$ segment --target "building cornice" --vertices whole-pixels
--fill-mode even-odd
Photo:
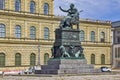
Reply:
[[[23,38],[12,38],[8,37],[10,38],[0,38],[0,44],[26,44],[39,45],[37,44],[46,45],[53,45],[54,43],[54,39],[46,39],[48,40],[44,39],[37,39]],[[111,42],[99,42],[95,41],[97,42],[85,41],[80,43],[84,46],[86,46],[99,47],[97,46],[102,47],[100,46],[105,47],[111,47],[112,46]]]
[[[12,16],[19,17],[29,18],[36,19],[42,19],[47,20],[60,21],[64,18],[64,16],[60,16],[50,15],[52,14],[46,15],[37,13],[31,14],[28,12],[17,12],[10,10],[0,10],[0,15]],[[91,19],[80,19],[80,22],[83,23],[92,24],[105,25],[111,26],[111,21],[95,20]]]

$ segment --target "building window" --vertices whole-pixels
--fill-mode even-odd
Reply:
[[[85,34],[83,30],[81,30],[80,33],[80,41],[84,41],[85,39]]]
[[[31,39],[35,39],[36,37],[36,29],[33,25],[31,28],[30,26],[30,37]]]
[[[117,31],[117,34],[120,34],[120,31]]]
[[[5,5],[5,0],[0,0],[0,8],[1,10],[4,9]]]
[[[95,64],[95,55],[93,54],[91,54],[91,64]]]
[[[101,64],[105,64],[105,55],[103,53],[101,56]]]
[[[49,59],[49,54],[47,52],[44,56],[44,63],[46,66]]]
[[[44,3],[44,14],[47,15],[49,14],[49,4],[48,3]]]
[[[45,27],[44,30],[44,39],[49,39],[49,28]]]
[[[5,54],[4,53],[0,53],[0,67],[4,67],[5,65]]]
[[[103,32],[101,32],[100,36],[100,40],[101,42],[105,42],[105,33]]]
[[[34,66],[36,62],[36,56],[33,52],[30,56],[30,66]]]
[[[118,58],[120,58],[120,47],[118,47]]]
[[[120,43],[120,37],[117,37],[117,43]]]
[[[20,53],[16,53],[15,58],[15,66],[21,66],[21,54]]]
[[[35,13],[36,9],[36,6],[34,1],[31,1],[30,4],[30,13]]]
[[[15,38],[21,38],[21,26],[17,25],[15,28]]]
[[[117,62],[117,67],[120,67],[120,61]]]
[[[90,37],[92,42],[96,41],[95,40],[95,32],[93,31],[92,30],[90,35],[92,36]]]
[[[119,57],[118,56],[118,48],[115,48],[115,58]]]
[[[5,25],[4,24],[0,24],[0,37],[5,37],[6,32],[5,27]]]
[[[20,11],[21,9],[21,0],[15,0],[15,11]]]

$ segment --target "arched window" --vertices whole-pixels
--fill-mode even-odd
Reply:
[[[83,30],[81,30],[80,33],[80,41],[84,41],[85,39],[85,34]]]
[[[1,10],[4,9],[5,5],[5,0],[0,0],[0,8]]]
[[[15,11],[20,11],[21,9],[21,0],[15,0]]]
[[[36,64],[36,56],[33,52],[30,56],[30,65],[33,66]]]
[[[101,32],[100,36],[100,40],[101,42],[105,42],[105,33],[103,32]]]
[[[91,54],[91,64],[95,64],[95,55],[93,54]]]
[[[93,31],[92,30],[90,35],[92,36],[90,37],[92,42],[96,41],[95,40],[95,32]]]
[[[21,26],[17,25],[15,28],[15,38],[21,38]]]
[[[44,14],[47,15],[49,14],[49,4],[48,3],[44,3]]]
[[[30,26],[30,37],[31,39],[35,39],[36,37],[36,29],[33,25],[31,28]]]
[[[36,6],[34,1],[31,1],[30,4],[30,13],[35,13],[36,9]]]
[[[4,53],[0,53],[0,67],[4,67],[5,65],[5,54]]]
[[[15,66],[21,66],[21,54],[20,53],[16,53],[15,56]]]
[[[5,26],[4,24],[0,24],[0,37],[5,37],[6,33]]]
[[[44,63],[46,66],[49,59],[49,54],[47,52],[44,56]]]
[[[101,56],[101,64],[105,64],[105,55],[103,53]]]
[[[45,27],[44,30],[44,39],[49,39],[49,28]]]

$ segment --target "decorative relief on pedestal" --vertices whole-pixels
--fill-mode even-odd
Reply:
[[[51,49],[52,53],[52,58],[69,58],[73,59],[74,58],[85,59],[83,52],[83,48],[80,46],[76,46],[70,45],[66,47],[64,45],[60,45],[62,46],[59,46],[58,50],[57,48],[56,51],[54,51],[54,48]],[[55,53],[53,52],[57,52]]]
[[[64,31],[63,36],[62,38],[66,40],[79,40],[79,34],[75,32],[65,32]]]

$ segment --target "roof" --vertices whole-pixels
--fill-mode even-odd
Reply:
[[[120,27],[120,21],[114,21],[116,22],[112,22],[112,28],[115,28]]]

